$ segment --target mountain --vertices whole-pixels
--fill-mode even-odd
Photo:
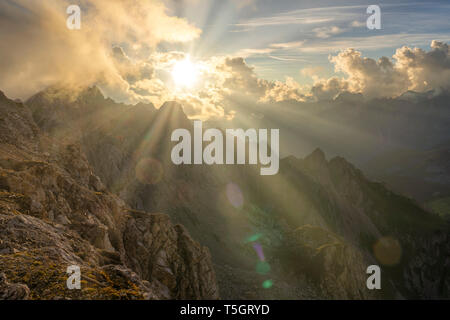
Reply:
[[[64,299],[216,299],[219,295],[209,250],[193,240],[183,226],[173,224],[167,215],[133,210],[118,197],[108,191],[94,171],[80,147],[72,137],[58,139],[60,120],[66,121],[68,127],[73,128],[71,120],[88,112],[89,108],[81,109],[99,101],[95,88],[89,91],[87,96],[80,96],[78,110],[63,109],[60,98],[53,100],[51,112],[37,122],[56,136],[48,136],[36,125],[31,112],[27,106],[11,101],[0,93],[0,297],[6,299]],[[66,269],[73,265],[81,267],[82,290],[69,290],[66,286]]]
[[[277,102],[260,103],[247,106],[243,105],[236,106],[235,110],[239,110],[232,122],[237,126],[247,125],[250,121],[252,127],[267,128],[283,128],[281,144],[285,156],[292,155],[303,158],[318,146],[329,156],[342,156],[364,170],[367,163],[387,153],[402,150],[412,150],[423,151],[431,149],[449,141],[450,110],[449,105],[450,91],[436,89],[424,93],[408,92],[398,98],[367,98],[360,94],[344,93],[331,100],[320,100],[316,102],[304,102],[293,100]],[[260,115],[252,118],[252,113]]]
[[[369,98],[362,95],[345,92],[332,99],[313,102],[304,102],[293,100],[271,103],[263,103],[235,106],[239,111],[229,125],[234,127],[249,126],[259,128],[281,128],[280,149],[283,156],[295,155],[303,158],[319,146],[330,157],[341,156],[364,171],[371,179],[388,183],[389,188],[419,201],[421,205],[445,215],[449,214],[450,202],[448,192],[448,166],[449,162],[448,151],[450,136],[450,110],[449,106],[450,92],[444,89],[435,89],[425,92],[408,91],[396,98]]]
[[[440,203],[444,204],[450,196],[450,143],[446,142],[426,150],[417,150],[401,149],[381,155],[366,165],[366,170],[370,175],[379,180],[385,181],[391,188],[405,195],[418,200],[421,204],[445,215],[450,215],[449,207],[435,208],[435,205]]]
[[[36,94],[23,105],[7,101],[2,108],[20,122],[12,127],[9,120],[0,125],[1,140],[8,144],[4,158],[36,157],[60,170],[75,186],[65,193],[48,184],[40,187],[40,183],[47,181],[48,171],[26,172],[23,177],[32,190],[40,190],[39,194],[52,192],[58,207],[52,212],[63,212],[68,220],[62,226],[69,234],[60,234],[61,242],[76,236],[83,245],[100,251],[101,256],[115,257],[114,263],[108,260],[105,266],[118,266],[157,286],[150,298],[214,298],[237,299],[350,299],[449,298],[449,280],[446,273],[449,267],[450,238],[448,224],[438,216],[426,211],[412,200],[392,192],[382,184],[369,181],[362,172],[342,157],[327,158],[320,148],[303,159],[291,156],[281,160],[279,175],[261,177],[258,166],[245,165],[227,166],[188,165],[174,166],[170,160],[170,151],[175,143],[170,141],[171,132],[178,128],[192,129],[192,125],[177,102],[168,102],[158,109],[150,105],[127,106],[104,98],[96,87],[80,90],[53,88]],[[382,267],[382,290],[368,290],[366,268],[374,263]],[[26,284],[35,299],[36,288],[18,275],[10,271],[5,278],[12,284]],[[0,189],[31,197],[32,191],[26,193],[7,180],[1,180]],[[36,218],[21,206],[20,198],[12,198],[18,211],[24,211],[27,219]],[[46,142],[47,150],[37,143],[31,143],[36,135]],[[20,230],[12,229],[10,233],[17,234],[17,245],[26,245],[21,243]],[[119,208],[111,207],[103,197],[120,203]],[[96,225],[102,232],[89,229],[90,223]],[[9,166],[3,170],[20,171],[18,167]],[[98,239],[109,239],[113,248]],[[20,146],[27,144],[27,148],[11,147],[11,143]],[[45,219],[38,216],[39,222],[47,223]],[[84,219],[85,207],[90,215]],[[39,236],[44,230],[34,229]],[[157,215],[144,212],[163,212]]]

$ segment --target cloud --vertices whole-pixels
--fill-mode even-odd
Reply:
[[[218,58],[212,63],[208,80],[201,93],[202,101],[207,101],[211,107],[215,105],[220,106],[219,112],[210,113],[214,115],[238,113],[245,109],[252,110],[259,103],[269,104],[273,102],[292,101],[305,102],[327,100],[332,100],[339,96],[353,96],[346,93],[361,94],[366,98],[389,97],[396,97],[408,90],[416,90],[420,91],[436,88],[450,89],[448,44],[433,40],[430,51],[414,48],[404,47],[397,50],[395,55],[391,58],[383,57],[376,59],[365,57],[357,50],[348,48],[329,58],[330,63],[334,64],[336,75],[329,78],[322,78],[325,68],[318,66],[307,67],[300,70],[301,74],[312,78],[314,82],[311,86],[301,85],[292,78],[287,77],[285,81],[270,81],[259,78],[252,66],[248,65],[244,57],[226,57]],[[198,102],[195,110],[201,110]]]
[[[395,48],[399,46],[399,43],[409,43],[409,46],[415,46],[429,43],[430,39],[436,39],[443,42],[448,41],[449,39],[448,35],[436,33],[419,33],[415,34],[399,33],[397,34],[379,35],[375,36],[353,37],[340,37],[337,39],[318,39],[314,41],[306,41],[302,46],[298,48],[298,51],[302,53],[317,54],[327,54],[344,50],[348,48],[357,48],[358,50],[375,51],[382,49]]]
[[[233,116],[230,114],[226,114],[223,107],[207,97],[202,98],[198,96],[192,95],[188,95],[182,98],[177,98],[176,101],[183,105],[184,111],[188,117],[197,119],[202,120],[206,120],[227,119]]]
[[[314,79],[318,79],[320,74],[321,74],[325,71],[324,67],[320,66],[313,66],[311,67],[306,67],[300,70],[300,72],[302,75],[310,77]]]
[[[308,60],[304,58],[299,58],[298,56],[280,55],[274,56],[276,55],[269,55],[268,57],[272,59],[278,60],[281,61],[295,61],[304,62],[308,62]]]
[[[303,25],[324,23],[329,22],[335,19],[329,15],[325,15],[314,16],[310,10],[302,10],[302,12],[297,12],[299,11],[285,13],[267,17],[261,17],[255,18],[235,24],[238,27],[254,28],[271,26],[294,25]]]
[[[261,49],[241,49],[234,55],[239,57],[246,58],[252,56],[259,55],[263,55],[268,54],[274,51],[274,49],[272,48],[265,48]]]
[[[326,27],[314,28],[313,31],[319,39],[320,38],[325,39],[331,37],[332,35],[336,35],[345,31],[345,30],[342,29],[336,26],[332,26],[330,27]]]
[[[270,81],[259,78],[252,67],[248,65],[243,57],[226,58],[217,65],[216,71],[220,76],[220,81],[216,83],[218,101],[225,101],[231,97],[236,105],[236,100],[260,102],[278,102],[288,100],[306,101],[331,100],[343,93],[361,93],[365,98],[388,97],[396,97],[409,90],[423,91],[438,88],[450,90],[450,70],[449,47],[445,42],[433,41],[429,51],[417,48],[403,47],[397,50],[391,58],[385,57],[374,59],[363,56],[361,52],[351,48],[341,50],[338,54],[329,57],[329,61],[334,65],[336,75],[329,78],[321,78],[324,71],[323,67],[313,66],[301,69],[300,74],[313,78],[314,82],[310,87],[298,84],[293,78],[288,78],[284,81]]]
[[[154,77],[154,69],[152,65],[148,62],[144,61],[134,62],[129,58],[121,47],[114,47],[112,50],[112,56],[115,67],[118,72],[122,78],[130,84],[132,84],[142,79],[149,79]]]
[[[292,41],[294,42],[278,43],[274,43],[270,45],[270,47],[278,49],[289,49],[301,47],[304,43],[304,41]]]
[[[222,86],[225,90],[233,92],[240,92],[240,94],[252,95],[258,97],[264,96],[266,81],[258,78],[255,73],[253,68],[247,65],[243,57],[237,57],[235,58],[225,58],[224,62],[216,67],[216,69],[219,73],[223,73],[225,77],[223,81]]]
[[[405,46],[397,50],[394,56],[397,62],[396,64],[397,68],[401,70],[407,75],[409,83],[409,89],[419,91],[423,91],[435,88],[450,89],[450,55],[449,44],[433,40],[431,44],[431,50],[427,52],[419,48],[410,48]]]
[[[109,85],[120,93],[129,92],[129,83],[137,80],[136,76],[143,76],[142,72],[152,75],[151,66],[132,66],[125,55],[117,49],[111,52],[114,44],[126,45],[141,48],[143,52],[153,50],[160,42],[184,42],[192,40],[199,36],[201,31],[183,19],[167,16],[165,7],[160,1],[134,0],[102,0],[90,1],[84,0],[76,1],[82,9],[81,18],[81,30],[70,30],[66,28],[66,9],[73,1],[62,0],[58,1],[46,0],[38,1],[12,0],[0,2],[1,17],[0,22],[0,87],[13,97],[24,98],[50,85],[63,83],[67,85],[86,85],[94,83]]]
[[[409,90],[423,91],[433,89],[450,89],[450,56],[448,44],[432,40],[430,52],[417,48],[410,48],[405,46],[396,50],[392,60],[384,56],[377,60],[370,58],[362,57],[361,52],[351,49],[342,50],[338,55],[330,57],[330,61],[335,65],[335,71],[345,73],[345,78],[334,77],[327,80],[318,80],[312,87],[312,93],[319,99],[334,97],[339,93],[345,91],[360,93],[369,98],[376,97],[396,97]]]
[[[246,7],[250,7],[254,10],[258,9],[257,8],[257,4],[256,6],[257,0],[232,0],[232,1],[238,9],[242,9]]]
[[[340,80],[346,84],[340,87],[347,87],[349,91],[356,92],[360,92],[369,97],[384,96],[392,97],[402,93],[408,89],[408,79],[405,73],[394,65],[392,61],[385,56],[377,60],[369,58],[362,57],[360,52],[353,49],[348,49],[341,52],[336,56],[330,58],[330,60],[335,66],[335,71],[342,72],[347,75],[347,78]]]
[[[287,77],[285,81],[269,81],[259,78],[252,67],[248,65],[242,57],[225,57],[222,62],[217,64],[216,71],[220,76],[221,81],[216,84],[216,88],[220,88],[216,93],[217,98],[222,104],[227,112],[234,112],[237,105],[248,103],[249,104],[255,104],[259,102],[266,102],[290,100],[306,101],[308,98],[304,93],[305,88],[300,85],[292,77]]]
[[[366,11],[367,6],[361,5],[354,5],[352,6],[330,6],[310,8],[306,8],[279,13],[271,16],[252,18],[235,24],[235,26],[249,30],[270,26],[285,26],[290,25],[294,26],[301,25],[305,26],[310,25],[322,24],[339,21],[343,22],[346,21],[350,21],[355,18],[355,14]]]
[[[130,86],[130,90],[139,96],[139,101],[151,102],[157,105],[162,105],[166,101],[171,99],[171,95],[164,83],[164,82],[159,79],[156,78],[152,79],[142,79],[134,83]]]
[[[363,22],[355,20],[353,21],[352,21],[350,25],[352,26],[350,27],[364,27],[366,26],[366,22]]]
[[[267,83],[266,88],[265,95],[259,100],[262,102],[270,102],[274,101],[277,102],[289,100],[303,101],[307,101],[309,97],[304,94],[305,89],[292,78],[291,77],[287,77],[285,82],[277,81],[271,83]]]
[[[321,79],[315,82],[311,89],[311,93],[313,97],[317,100],[331,100],[338,96],[341,92],[351,91],[350,87],[349,82],[341,79],[337,77],[333,77],[328,79]]]

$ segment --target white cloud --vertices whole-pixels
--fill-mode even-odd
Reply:
[[[327,38],[331,37],[332,35],[336,35],[346,31],[336,26],[332,26],[330,27],[326,27],[314,28],[313,31],[318,38],[326,39]]]
[[[400,34],[379,35],[375,36],[353,37],[342,37],[338,39],[330,39],[305,42],[302,46],[298,48],[298,52],[309,53],[314,53],[327,54],[344,50],[347,48],[354,48],[360,50],[367,50],[377,51],[386,48],[395,48],[400,45],[398,44],[407,43],[411,46],[423,45],[425,43],[429,43],[430,39],[434,39],[445,42],[450,40],[449,36],[445,34],[426,33],[422,34],[414,34],[398,33]]]
[[[340,92],[347,91],[362,94],[367,97],[396,97],[408,90],[423,91],[433,89],[450,89],[450,53],[448,44],[432,40],[430,52],[417,48],[403,47],[397,50],[392,59],[385,57],[375,60],[370,58],[362,57],[361,52],[351,49],[342,50],[338,55],[330,57],[330,61],[335,65],[335,71],[345,73],[345,78],[338,78],[334,77],[327,80],[323,79],[317,80],[312,89],[312,93],[319,98],[336,96]]]
[[[117,61],[118,52],[110,53],[115,43],[127,44],[136,48],[140,47],[144,50],[152,50],[159,42],[181,42],[190,41],[198,37],[201,31],[183,19],[167,15],[165,6],[158,0],[98,0],[94,1],[82,0],[78,1],[82,9],[81,17],[82,21],[81,30],[67,30],[66,25],[66,9],[71,2],[67,0],[54,1],[50,0],[33,1],[25,0],[0,1],[0,10],[2,17],[0,21],[0,87],[13,97],[24,98],[52,84],[79,85],[88,85],[96,82],[110,85],[115,88],[121,88],[121,92],[129,90],[129,85],[126,77],[131,76],[137,72],[138,68],[133,71],[132,65],[125,62],[127,57],[122,57],[123,61]]]
[[[366,26],[366,22],[363,22],[355,20],[351,22],[350,26],[353,27],[364,27]]]
[[[301,47],[304,43],[306,41],[295,41],[291,42],[279,43],[274,43],[270,45],[270,47],[278,49],[289,49]]]

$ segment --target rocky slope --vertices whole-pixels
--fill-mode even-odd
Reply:
[[[386,298],[448,298],[448,275],[444,270],[450,267],[449,253],[450,245],[449,225],[438,216],[425,211],[412,200],[393,193],[381,184],[368,181],[361,172],[342,158],[337,157],[327,161],[321,150],[316,150],[313,154],[303,160],[293,158],[285,159],[280,176],[270,184],[283,187],[275,188],[274,195],[282,203],[290,203],[291,208],[275,213],[286,220],[289,226],[299,226],[294,232],[294,244],[298,242],[300,230],[301,248],[300,252],[311,251],[311,246],[317,250],[313,256],[314,273],[320,270],[322,279],[331,275],[336,278],[332,281],[324,281],[325,289],[331,285],[333,289],[329,294],[338,292],[338,297],[367,297],[367,290],[355,287],[367,277],[362,273],[368,265],[375,264],[382,266],[383,273],[381,297]],[[292,238],[280,246],[283,251],[288,250],[286,257],[292,256]],[[286,180],[295,185],[294,191],[285,188]],[[319,259],[319,265],[314,259],[322,256],[328,257]],[[305,228],[309,223],[315,227]],[[313,239],[312,246],[308,241]]]
[[[219,294],[208,248],[197,244],[182,226],[172,224],[168,216],[163,214],[152,214],[130,209],[120,198],[109,192],[94,172],[76,141],[46,135],[37,127],[28,106],[9,100],[0,92],[0,299],[61,299],[65,298],[84,299],[216,299]],[[66,268],[74,264],[81,268],[82,280],[82,290],[68,290],[66,286]],[[48,113],[57,119],[61,115]],[[69,128],[70,119],[64,119]]]
[[[420,298],[448,298],[448,277],[444,270],[448,270],[450,246],[448,227],[440,218],[423,210],[411,200],[393,193],[381,184],[368,181],[361,172],[343,158],[326,159],[323,151],[317,150],[305,159],[291,157],[281,160],[279,175],[260,177],[258,168],[246,166],[173,166],[170,160],[170,135],[174,128],[193,129],[178,103],[169,102],[157,111],[152,105],[125,106],[104,98],[98,89],[92,88],[75,94],[71,91],[52,89],[37,94],[26,103],[40,129],[56,140],[79,145],[93,171],[105,184],[105,189],[117,195],[133,210],[167,213],[175,223],[181,223],[196,241],[209,248],[222,298],[325,299]],[[144,279],[153,273],[166,288],[173,288],[174,282],[165,278],[171,273],[164,268],[146,268],[154,259],[161,260],[161,255],[146,252],[154,246],[147,235],[153,227],[144,227],[138,222],[119,222],[119,230],[121,261]],[[383,269],[382,290],[372,291],[366,288],[366,267],[378,263]],[[154,223],[134,212],[132,219],[146,225]],[[187,290],[192,292],[214,292],[212,285],[206,290],[201,286]],[[189,278],[196,279],[195,271],[188,267],[184,269]],[[201,268],[203,275],[213,274],[208,264]],[[83,234],[84,227],[77,227],[76,232]],[[182,297],[180,293],[172,293],[171,297]],[[191,256],[188,249],[181,257]],[[431,243],[439,249],[430,250]],[[98,220],[109,228],[107,221]],[[203,257],[200,250],[194,256]],[[178,234],[184,228],[176,227]]]

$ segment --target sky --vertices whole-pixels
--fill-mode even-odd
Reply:
[[[133,104],[140,102],[153,103],[157,108],[168,100],[176,100],[183,104],[185,112],[192,118],[207,119],[233,119],[241,104],[259,102],[267,103],[291,100],[304,102],[335,98],[343,92],[360,93],[368,97],[396,97],[408,90],[421,91],[446,88],[450,85],[450,58],[448,44],[450,37],[450,1],[378,1],[381,11],[381,29],[369,30],[366,25],[368,5],[375,4],[369,1],[229,0],[63,0],[57,1],[3,0],[0,5],[0,89],[13,98],[25,99],[46,87],[58,85],[72,86],[98,85],[105,95],[117,101]],[[70,30],[66,27],[67,7],[73,3],[81,7],[81,30]]]
[[[333,65],[329,63],[328,56],[346,48],[352,47],[362,52],[364,56],[375,58],[382,56],[392,56],[397,48],[405,45],[429,48],[430,39],[445,41],[450,40],[450,25],[448,21],[450,14],[450,1],[378,1],[381,11],[382,24],[380,30],[369,30],[366,25],[366,20],[370,15],[366,13],[367,7],[374,1],[304,1],[294,0],[270,1],[266,0],[232,1],[192,1],[169,1],[170,11],[174,14],[185,18],[203,31],[201,36],[190,48],[194,54],[201,56],[218,55],[236,55],[246,57],[246,62],[253,66],[260,77],[270,80],[284,80],[287,75],[302,83],[311,83],[312,79],[300,69],[315,68],[323,75],[331,76],[334,72]]]

